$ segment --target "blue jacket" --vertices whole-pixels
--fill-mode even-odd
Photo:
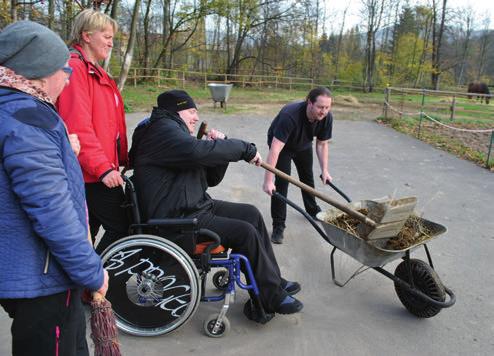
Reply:
[[[84,187],[81,170],[77,160],[71,149],[65,129],[60,118],[52,106],[27,94],[10,89],[0,88],[0,298],[31,298],[59,293],[69,288],[82,286],[96,291],[103,285],[103,273],[102,262],[88,241],[88,237]]]

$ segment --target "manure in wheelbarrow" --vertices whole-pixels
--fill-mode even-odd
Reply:
[[[427,239],[431,238],[431,232],[426,226],[422,224],[420,218],[415,215],[411,215],[407,220],[404,226],[400,232],[397,236],[389,239],[386,243],[385,248],[393,250],[401,250],[406,249]]]
[[[431,231],[422,223],[420,218],[415,215],[410,215],[397,236],[391,238],[386,241],[385,249],[396,250],[403,250],[430,238],[431,236]],[[325,221],[326,223],[331,224],[355,236],[359,237],[358,228],[360,221],[346,214],[341,214],[335,217],[328,217]],[[368,209],[362,208],[357,210],[364,215],[368,215]]]

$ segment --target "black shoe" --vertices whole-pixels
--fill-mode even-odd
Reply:
[[[281,287],[282,287],[285,292],[289,295],[294,295],[301,291],[301,287],[299,283],[295,281],[289,281],[282,279]]]
[[[271,237],[271,241],[276,244],[282,244],[283,242],[283,233],[284,229],[279,227],[274,227],[273,230]]]
[[[291,296],[286,296],[281,302],[275,309],[275,313],[282,314],[293,314],[299,312],[303,309],[303,303]]]

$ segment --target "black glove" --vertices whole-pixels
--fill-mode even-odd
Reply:
[[[249,143],[246,148],[246,149],[243,154],[242,157],[246,162],[250,162],[256,155],[257,153],[257,149],[254,143]]]

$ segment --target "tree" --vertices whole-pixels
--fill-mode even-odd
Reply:
[[[119,78],[117,84],[120,91],[122,91],[125,84],[133,57],[134,48],[136,40],[136,33],[139,15],[139,12],[141,4],[141,0],[136,0],[135,3],[131,23],[129,40],[127,46],[126,52],[124,58],[121,68]]]
[[[375,64],[376,60],[376,34],[380,27],[384,9],[386,4],[386,0],[362,0],[363,8],[362,13],[364,16],[366,27],[366,43],[364,61],[363,84],[363,90],[367,92],[372,92],[374,87]]]
[[[442,74],[441,49],[445,25],[447,0],[442,0],[442,6],[443,7],[439,8],[439,0],[432,0],[432,14],[433,18],[432,37],[432,56],[431,60],[432,64],[431,79],[432,88],[435,90],[439,90],[439,83],[441,72]]]

